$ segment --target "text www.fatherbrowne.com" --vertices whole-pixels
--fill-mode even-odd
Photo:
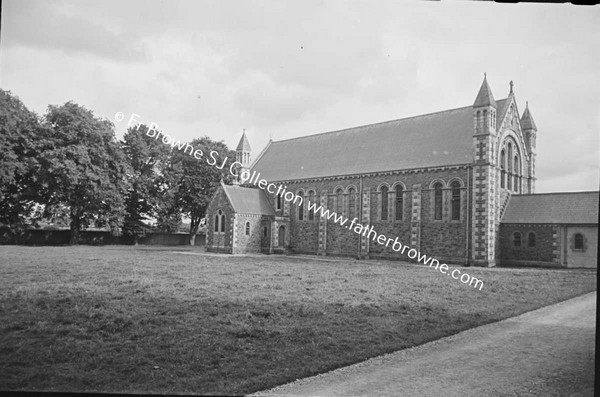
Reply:
[[[326,218],[364,237],[371,238],[376,243],[387,247],[391,246],[392,250],[406,255],[411,259],[417,258],[417,261],[448,275],[462,283],[481,290],[484,282],[457,269],[452,269],[446,264],[440,264],[437,259],[422,254],[418,251],[400,243],[397,237],[393,239],[377,233],[372,226],[356,223],[360,219],[356,218],[351,220],[307,200],[307,209],[322,218]],[[304,201],[303,197],[286,190],[287,186],[277,185],[260,178],[260,174],[255,171],[251,174],[246,170],[238,176],[236,164],[242,166],[240,162],[234,161],[229,168],[229,172],[235,177],[239,177],[241,184],[254,185],[261,189],[266,189],[269,193],[277,195],[294,204],[301,206]],[[183,150],[185,154],[189,150],[189,154],[200,161],[204,155],[202,150],[194,148],[191,144],[182,143],[159,131],[156,123],[152,122],[145,135],[157,140],[162,133],[162,143],[169,144],[175,149]],[[210,158],[206,159],[207,163],[219,169],[223,169],[228,162],[227,156],[222,163],[216,159],[221,156],[215,151],[210,151]],[[133,113],[129,121],[128,128],[132,123],[137,123],[137,129],[141,125],[135,117],[141,117]],[[123,120],[124,115],[121,111],[115,115],[115,120],[119,122]],[[346,225],[349,220],[350,224]]]
[[[358,234],[371,239],[378,244],[388,247],[391,245],[392,250],[405,254],[411,259],[417,259],[417,261],[429,266],[463,283],[481,290],[483,286],[483,281],[472,276],[466,273],[461,273],[460,269],[452,269],[446,264],[440,264],[438,260],[421,253],[415,249],[402,244],[397,237],[393,239],[377,233],[372,225],[364,225],[357,223],[358,217],[350,220],[342,215],[332,212],[316,203],[306,200],[308,211],[311,211],[322,218],[326,218]],[[240,182],[246,184],[255,185],[262,189],[266,188],[268,192],[282,196],[286,200],[298,205],[302,205],[304,198],[286,190],[280,184],[275,192],[275,184],[269,183],[265,180],[260,178],[260,174],[255,171],[251,174],[247,171],[243,171],[240,176]],[[273,186],[273,190],[269,189]]]
[[[326,209],[313,203],[308,202],[308,210],[327,218],[329,220],[333,218],[334,222],[365,237],[370,238],[378,244],[384,245],[388,248],[391,244],[393,250],[402,254],[406,253],[409,258],[413,259],[417,258],[417,261],[434,268],[443,274],[447,274],[455,279],[460,280],[460,282],[481,290],[483,286],[483,281],[471,276],[467,273],[463,273],[458,269],[450,269],[447,264],[440,264],[438,260],[421,253],[414,249],[400,243],[397,237],[395,239],[389,238],[382,234],[378,234],[371,225],[364,226],[357,223],[358,218],[352,219],[349,225],[345,226],[349,219],[335,213],[331,213]]]

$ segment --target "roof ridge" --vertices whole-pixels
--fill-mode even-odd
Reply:
[[[525,196],[533,196],[548,195],[569,194],[575,194],[592,193],[596,193],[600,194],[600,191],[591,190],[587,190],[585,191],[580,191],[560,192],[554,192],[538,193],[520,194],[516,195],[512,195],[511,198]]]
[[[275,141],[271,141],[271,143],[277,143],[284,142],[292,140],[301,139],[322,135],[342,132],[354,129],[375,126],[406,120],[413,119],[421,117],[430,116],[436,114],[440,114],[453,111],[466,109],[467,108],[472,108],[472,105],[456,108],[450,109],[434,112],[413,116],[398,119],[388,120],[383,122],[361,125],[353,127],[344,128],[339,130],[328,131],[314,134],[291,138]]]

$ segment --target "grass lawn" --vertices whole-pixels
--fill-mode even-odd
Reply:
[[[410,266],[395,262],[325,261],[295,257],[206,255],[197,248],[145,247],[34,247],[0,246],[0,390],[24,390],[228,394],[245,394],[419,344],[596,290],[596,270],[495,269],[461,268],[485,283],[481,292],[425,266]]]

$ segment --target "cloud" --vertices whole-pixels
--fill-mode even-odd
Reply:
[[[600,20],[600,10],[569,5],[504,5],[475,2],[346,2],[341,0],[282,2],[271,0],[246,0],[241,2],[193,1],[84,0],[23,1],[6,0],[2,6],[2,87],[11,90],[40,113],[49,105],[73,100],[110,119],[116,111],[133,112],[155,122],[178,139],[192,139],[206,134],[235,146],[244,127],[248,132],[256,156],[271,135],[276,140],[367,124],[471,105],[486,71],[496,99],[507,97],[509,80],[513,79],[520,112],[528,99],[538,127],[538,186],[548,190],[565,190],[566,186],[597,184],[600,72],[600,30],[595,28]]]
[[[147,59],[147,55],[137,35],[129,31],[118,29],[112,30],[107,26],[96,23],[93,14],[68,15],[59,2],[37,1],[8,1],[3,4],[3,36],[2,41],[4,46],[15,46],[20,45],[45,50],[52,49],[68,54],[88,54],[119,61],[143,61]]]

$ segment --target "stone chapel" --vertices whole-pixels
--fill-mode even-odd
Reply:
[[[208,207],[206,251],[229,253],[286,253],[408,260],[409,258],[307,210],[306,200],[317,203],[350,219],[357,218],[361,224],[374,226],[378,233],[393,237],[442,262],[478,266],[492,266],[499,264],[557,266],[596,266],[598,231],[598,192],[534,194],[537,128],[528,104],[520,114],[511,83],[508,97],[496,101],[485,77],[472,105],[418,116],[296,138],[270,142],[252,162],[249,142],[244,132],[236,149],[236,159],[246,170],[259,172],[261,177],[271,182],[281,184],[305,199],[303,205],[295,205],[265,190],[238,184],[230,185],[221,184]]]

